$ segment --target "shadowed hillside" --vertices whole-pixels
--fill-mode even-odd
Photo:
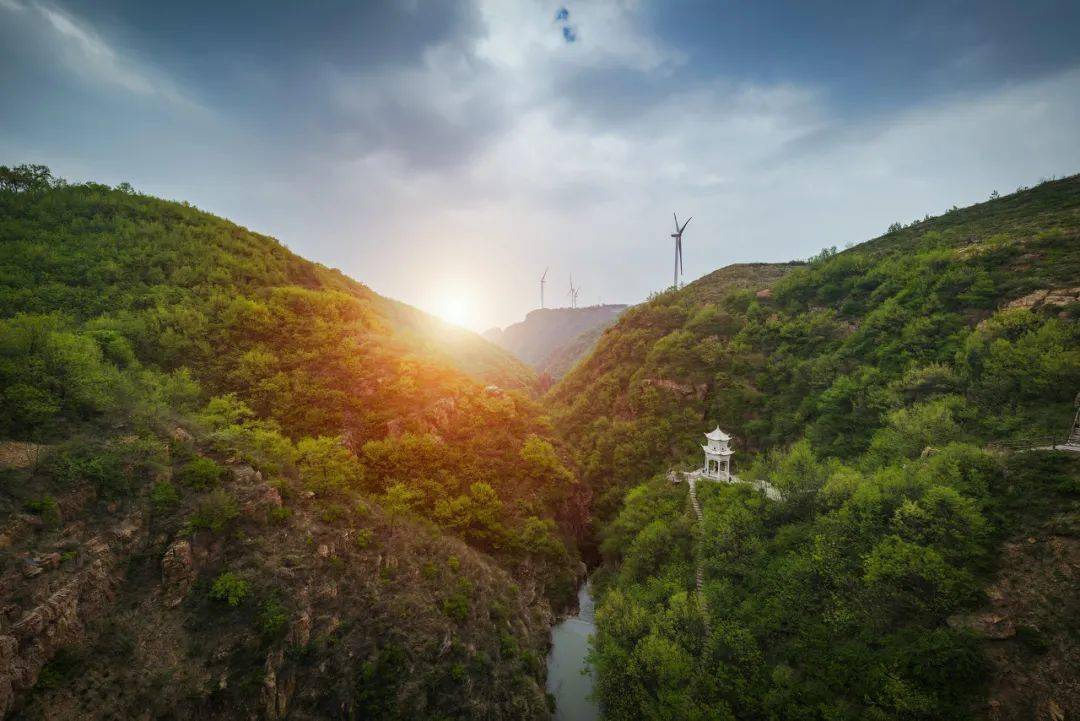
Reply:
[[[534,374],[500,349],[290,252],[278,242],[184,205],[95,184],[65,185],[42,168],[0,168],[0,610],[0,714],[30,719],[103,718],[548,718],[543,662],[552,612],[572,602],[580,570],[575,543],[584,525],[586,498],[565,464],[538,407],[523,393]]]
[[[603,330],[612,324],[628,306],[611,304],[576,308],[537,309],[528,313],[525,320],[502,329],[494,328],[484,332],[484,337],[504,348],[539,372],[548,374],[553,378],[561,377],[579,359],[590,351],[595,340]]]

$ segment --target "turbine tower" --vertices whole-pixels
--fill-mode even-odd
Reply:
[[[676,232],[670,235],[674,239],[675,247],[675,256],[674,279],[673,286],[675,290],[678,290],[678,278],[683,269],[682,242],[683,231],[693,217],[689,218],[680,226],[678,222],[677,215],[673,213]]]
[[[540,297],[541,303],[540,308],[543,309],[544,307],[544,288],[546,276],[549,268],[545,268],[545,270],[541,277],[540,282]]]

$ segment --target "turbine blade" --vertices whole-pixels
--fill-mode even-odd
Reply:
[[[691,217],[687,219],[687,220],[680,229],[679,231],[681,235],[681,233],[689,223],[692,219],[692,215]]]

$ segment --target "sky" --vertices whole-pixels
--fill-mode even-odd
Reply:
[[[533,2],[512,0],[348,2],[150,2],[146,0],[0,0],[0,164],[43,163],[70,181],[129,182],[139,191],[188,202],[280,240],[301,255],[342,270],[376,290],[477,330],[514,323],[539,305],[539,277],[548,267],[547,306],[566,305],[570,275],[581,289],[579,304],[638,302],[672,283],[674,213],[693,218],[684,235],[685,282],[734,262],[792,260],[880,235],[888,226],[1080,171],[1080,10],[1078,2],[803,2]]]

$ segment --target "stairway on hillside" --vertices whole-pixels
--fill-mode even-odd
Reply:
[[[706,634],[710,634],[711,628],[710,619],[703,591],[704,577],[703,568],[699,558],[696,563],[695,574],[695,585],[697,596],[702,614],[706,632]],[[690,503],[698,522],[699,530],[703,521],[703,515],[696,491],[696,479],[691,476],[688,479],[689,495]]]

